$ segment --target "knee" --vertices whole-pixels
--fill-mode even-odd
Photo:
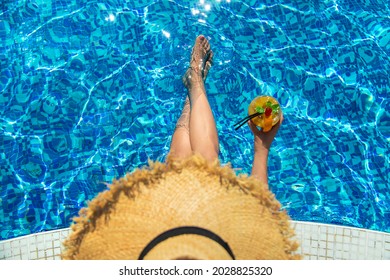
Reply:
[[[213,149],[209,149],[201,151],[198,152],[209,162],[213,162],[217,160],[218,160],[219,152],[220,151],[216,148]]]
[[[169,153],[169,157],[179,160],[181,160],[191,156],[192,154],[190,149],[181,149],[175,150],[177,149],[172,148]]]

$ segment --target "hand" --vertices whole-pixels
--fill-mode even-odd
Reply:
[[[279,122],[268,132],[263,132],[262,130],[258,129],[256,125],[250,120],[249,119],[248,124],[251,130],[254,135],[254,149],[256,154],[256,152],[265,151],[263,150],[269,151],[269,150],[274,139],[280,126],[281,126],[283,119],[283,115],[282,113]]]

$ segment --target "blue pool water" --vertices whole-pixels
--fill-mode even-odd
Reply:
[[[215,116],[220,139],[222,164],[230,162],[238,173],[250,173],[252,157],[252,135],[246,126],[235,132],[233,124],[246,114],[246,107],[255,96],[266,94],[276,97],[282,105],[285,120],[273,145],[269,161],[270,183],[272,190],[293,219],[337,224],[390,232],[389,148],[390,142],[390,3],[386,0],[279,1],[175,0],[100,0],[1,0],[0,9],[0,238],[6,239],[37,232],[68,227],[72,217],[110,181],[146,164],[148,159],[164,160],[168,152],[172,133],[186,94],[180,79],[188,65],[192,45],[198,33],[206,35],[215,54],[214,63],[207,80],[208,97]]]

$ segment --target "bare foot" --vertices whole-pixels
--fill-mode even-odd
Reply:
[[[200,92],[205,93],[204,88],[204,82],[211,67],[213,57],[213,53],[210,49],[210,45],[207,39],[202,35],[201,35],[196,38],[195,44],[192,51],[191,57],[190,66],[183,77],[183,82],[186,87],[189,91],[189,95],[193,95],[199,92],[198,90],[194,90],[194,88],[201,89]],[[176,125],[176,129],[181,128],[185,128],[189,132],[190,103],[189,96],[187,96],[181,115]]]
[[[191,89],[194,86],[198,85],[202,86],[212,65],[213,53],[210,48],[210,45],[207,39],[202,35],[201,35],[196,38],[195,44],[192,51],[191,57],[190,66],[183,77],[183,82],[187,89]]]

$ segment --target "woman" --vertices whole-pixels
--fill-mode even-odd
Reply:
[[[212,64],[213,54],[208,41],[202,34],[196,38],[191,57],[190,66],[183,78],[183,82],[187,89],[188,93],[181,115],[177,123],[175,131],[173,135],[170,150],[170,154],[175,157],[180,159],[185,158],[195,153],[199,154],[209,161],[214,161],[218,159],[219,149],[218,135],[214,118],[208,100],[204,83]],[[252,167],[252,175],[264,183],[268,185],[267,165],[269,150],[273,140],[282,122],[283,117],[281,117],[280,122],[272,128],[270,132],[265,133],[260,130],[250,121],[247,122],[254,136],[254,159]]]
[[[203,36],[198,36],[192,52],[190,66],[183,78],[188,94],[182,113],[177,123],[171,145],[170,153],[165,163],[156,162],[143,169],[139,169],[112,183],[109,190],[101,193],[82,211],[72,227],[73,232],[64,243],[66,250],[62,257],[66,259],[160,259],[176,260],[181,259],[300,259],[296,252],[298,245],[293,239],[294,233],[290,225],[288,216],[268,188],[267,169],[267,160],[270,147],[279,127],[280,123],[267,133],[260,131],[249,121],[249,125],[255,137],[255,152],[252,176],[236,176],[231,166],[220,166],[218,162],[219,145],[215,122],[206,94],[204,83],[211,66],[213,56],[208,40]]]

